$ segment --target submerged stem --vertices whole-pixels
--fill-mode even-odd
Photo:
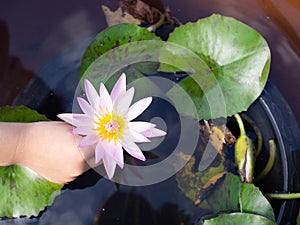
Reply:
[[[256,125],[253,120],[249,118],[246,114],[241,114],[242,118],[250,124],[255,133],[257,137],[257,146],[254,153],[256,158],[257,157],[258,157],[261,152],[262,148],[263,142],[262,134],[260,130]]]
[[[275,161],[276,153],[276,146],[274,140],[269,140],[269,158],[267,164],[263,170],[262,170],[260,174],[256,176],[255,181],[256,182],[260,181],[261,180],[270,172],[273,167]]]
[[[280,193],[282,194],[276,193],[266,193],[268,194],[264,194],[267,198],[278,199],[296,199],[300,198],[300,193]]]
[[[240,136],[245,135],[246,137],[246,134],[243,122],[239,114],[235,114],[234,117],[236,118],[240,131]]]

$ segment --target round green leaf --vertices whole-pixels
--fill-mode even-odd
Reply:
[[[201,73],[194,74],[193,77],[188,77],[180,82],[182,86],[190,95],[193,99],[198,110],[200,119],[211,119],[217,116],[229,116],[247,109],[260,94],[266,83],[270,66],[270,51],[266,41],[260,34],[250,27],[232,18],[219,15],[213,15],[207,18],[201,19],[194,23],[188,23],[177,28],[169,37],[168,42],[175,43],[194,52],[199,57],[199,63],[205,62],[210,73],[203,78],[200,85],[195,84],[196,77],[202,77]],[[214,101],[225,100],[226,110],[226,115],[219,114],[214,111],[213,116],[209,110],[203,110],[202,108],[209,108],[210,101],[214,100],[207,97],[209,90],[204,90],[200,87],[216,79],[217,83],[221,89],[223,96],[217,96],[221,94],[219,92]],[[173,66],[177,64],[174,61],[173,65],[161,64],[160,70],[166,72],[178,71],[178,67]],[[182,66],[183,64],[190,65],[189,58],[183,58],[178,64]],[[172,52],[163,52],[161,58],[167,57],[164,55],[169,53],[168,57],[172,57]],[[194,71],[191,67],[187,72]],[[179,53],[174,50],[174,55]],[[172,88],[169,93],[172,95]],[[184,99],[181,104],[184,106]],[[174,59],[179,60],[175,56]]]
[[[87,79],[92,82],[95,87],[100,86],[100,83],[104,83],[108,90],[111,90],[119,76],[124,72],[127,74],[127,80],[128,84],[132,82],[141,78],[145,78],[144,74],[148,74],[157,73],[159,49],[164,45],[164,42],[160,40],[146,40],[144,41],[138,41],[121,45],[110,50],[101,55],[91,63],[82,76],[82,79]],[[153,83],[152,85],[143,87],[143,92],[148,92],[154,88],[155,90],[158,89]],[[79,89],[79,94],[81,91]]]
[[[32,122],[45,121],[49,121],[49,120],[46,116],[39,114],[39,113],[24,106],[3,106],[5,107],[0,107],[0,121],[3,122]]]
[[[256,224],[267,225],[277,225],[274,222],[264,217],[257,215],[245,213],[232,213],[230,214],[222,214],[212,219],[206,220],[205,221],[203,224],[204,225],[221,225],[219,224],[226,225],[237,225],[241,224],[246,225],[252,225]]]
[[[52,183],[40,176],[30,169],[16,165],[12,165],[5,167],[0,167],[0,217],[6,217],[33,216],[37,216],[41,210],[52,203],[55,197],[59,194],[59,190],[63,187],[63,185]],[[46,117],[34,111],[23,106],[15,107],[6,106],[0,109],[0,122],[29,122],[44,121],[48,120]]]
[[[240,204],[241,212],[245,212],[263,216],[275,222],[275,216],[272,207],[268,201],[264,196],[259,189],[252,184],[243,183],[241,188],[240,195],[239,200],[240,198]]]
[[[91,43],[86,50],[83,56],[80,71],[80,77],[82,77],[84,73],[87,69],[95,60],[108,51],[115,48],[125,44],[146,40],[158,40],[159,38],[145,28],[140,27],[135,24],[125,24],[125,23],[110,27],[100,32]],[[116,55],[110,59],[111,64],[119,57],[126,57],[129,52],[125,51],[123,53]],[[146,66],[138,65],[139,69],[147,68]]]
[[[259,189],[252,184],[246,183],[241,183],[239,177],[231,173],[227,173],[225,178],[223,182],[217,186],[207,198],[206,200],[208,203],[209,209],[213,210],[217,212],[223,211],[224,212],[236,212],[249,213],[259,215],[267,218],[275,222],[275,216],[272,208],[269,202],[264,196]]]

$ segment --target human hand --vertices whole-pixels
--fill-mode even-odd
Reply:
[[[34,123],[27,124],[26,134],[22,138],[23,143],[21,148],[17,150],[13,162],[14,164],[18,164],[29,168],[33,170],[50,181],[62,184],[73,180],[78,176],[90,168],[89,164],[86,160],[93,162],[94,152],[94,147],[91,147],[79,150],[78,144],[82,137],[71,133],[73,127],[63,122],[38,122]]]

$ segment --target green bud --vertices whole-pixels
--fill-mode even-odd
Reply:
[[[252,183],[253,179],[254,168],[254,164],[253,145],[251,139],[246,135],[244,127],[242,120],[238,114],[235,114],[235,119],[236,117],[240,130],[240,135],[236,142],[235,147],[235,159],[237,166],[242,182]]]

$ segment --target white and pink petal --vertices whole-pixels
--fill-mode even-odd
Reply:
[[[99,141],[96,146],[95,151],[95,163],[98,164],[103,157],[105,152],[102,146],[100,141]]]
[[[124,149],[132,156],[140,160],[145,161],[146,159],[139,147],[133,142],[127,141],[122,141],[122,143],[121,143]]]
[[[96,129],[94,129],[90,127],[86,126],[87,127],[77,127],[72,130],[73,135],[74,134],[83,135],[93,135],[97,134],[95,130]]]
[[[93,117],[94,113],[94,108],[84,99],[80,97],[79,98],[78,96],[77,101],[80,107],[84,113],[85,114],[88,116]]]
[[[81,116],[84,114],[78,114],[68,113],[64,113],[62,114],[58,114],[57,117],[66,122],[76,127],[82,125],[82,122],[79,120],[75,118],[79,118],[76,116]]]
[[[116,168],[116,163],[113,159],[109,154],[104,154],[103,157],[103,161],[104,167],[108,176],[109,179],[112,179],[113,176]]]
[[[104,149],[105,153],[105,154],[109,154],[113,160],[115,160],[118,165],[119,165],[122,169],[124,165],[124,161],[122,145],[118,142],[111,141],[109,142],[105,140],[104,140],[102,141],[101,142],[102,148]]]
[[[98,108],[99,106],[99,96],[96,90],[92,84],[86,79],[84,81],[85,91],[88,101],[94,109]]]
[[[111,96],[110,94],[113,104],[119,96],[124,94],[126,91],[126,77],[125,73],[122,73],[120,77],[114,86],[111,92]]]
[[[128,112],[130,106],[132,102],[134,94],[134,87],[132,87],[122,95],[119,96],[116,100],[114,104],[114,109],[119,115],[123,115]]]
[[[164,131],[154,127],[151,128],[147,130],[142,132],[141,134],[145,136],[146,137],[150,138],[157,137],[165,136],[167,133]]]
[[[100,85],[99,95],[100,94],[99,98],[100,100],[100,107],[101,111],[105,112],[106,113],[112,113],[112,111],[113,107],[111,98],[104,84],[102,82]]]
[[[128,111],[128,121],[130,121],[134,119],[140,115],[142,113],[148,108],[152,101],[152,97],[146,97],[148,98],[144,98],[138,101],[131,106]]]
[[[82,148],[96,144],[99,140],[98,136],[96,135],[98,134],[93,134],[95,135],[88,135],[82,138],[82,139],[79,144],[79,147]]]
[[[87,126],[92,127],[94,126],[94,122],[93,118],[92,118],[85,114],[77,114],[76,116],[76,113],[73,117],[74,120],[78,121],[79,125],[77,125],[77,127],[82,126]]]
[[[132,121],[134,122],[129,122],[128,125],[129,129],[141,133],[141,132],[149,130],[151,128],[153,128],[157,125],[148,122],[140,121]]]
[[[124,166],[124,156],[122,146],[118,141],[116,144],[116,148],[117,148],[113,155],[113,158],[119,166],[121,168],[125,167]]]
[[[128,130],[124,136],[123,139],[128,140],[130,140],[134,142],[139,143],[150,142],[150,140],[142,134],[137,132],[133,130]]]

